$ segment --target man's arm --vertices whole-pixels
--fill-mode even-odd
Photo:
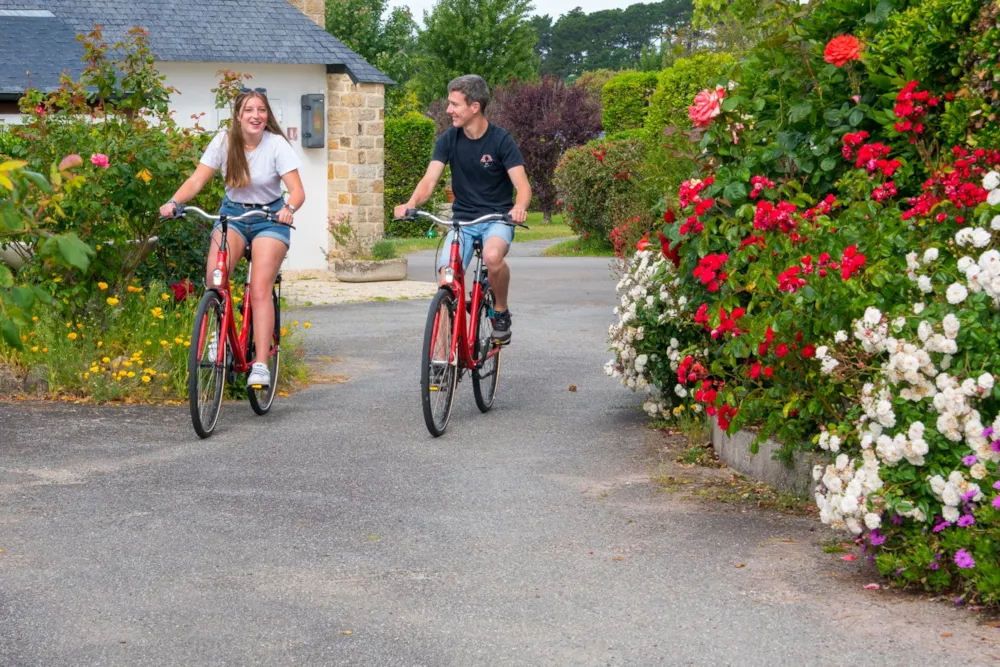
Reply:
[[[521,223],[525,222],[527,215],[527,210],[530,205],[532,194],[524,166],[520,165],[508,170],[508,174],[516,191],[515,203],[510,212],[513,221]]]
[[[398,218],[405,216],[406,210],[409,209],[417,208],[430,199],[437,184],[444,171],[445,163],[433,159],[429,164],[424,176],[418,184],[410,198],[406,203],[399,205],[394,208],[394,216]]]

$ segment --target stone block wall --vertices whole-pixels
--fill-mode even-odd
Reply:
[[[316,23],[325,29],[325,0],[289,0],[287,1]]]

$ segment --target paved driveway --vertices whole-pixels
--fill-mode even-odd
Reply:
[[[475,407],[469,382],[460,383],[454,417],[445,437],[432,440],[421,422],[417,365],[426,300],[311,308],[309,354],[326,374],[349,376],[347,383],[318,385],[277,402],[272,414],[258,419],[243,402],[225,405],[217,434],[205,442],[195,438],[184,408],[102,407],[55,404],[0,404],[0,665],[42,667],[93,665],[560,665],[965,665],[1000,661],[997,631],[946,605],[896,593],[862,591],[858,567],[821,552],[816,541],[829,536],[813,520],[683,501],[652,486],[639,401],[602,374],[614,283],[604,259],[538,259],[524,243],[510,260],[515,274],[513,344],[505,353],[496,409],[484,416]],[[432,274],[430,255],[411,257],[411,278]]]

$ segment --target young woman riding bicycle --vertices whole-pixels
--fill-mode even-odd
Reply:
[[[185,204],[196,196],[220,168],[225,180],[225,196],[219,213],[235,217],[251,210],[267,209],[276,214],[277,222],[259,218],[229,224],[227,239],[229,248],[228,271],[230,276],[249,243],[252,250],[253,264],[250,286],[256,361],[247,377],[247,386],[269,386],[272,380],[267,365],[275,314],[272,299],[272,289],[290,243],[290,228],[294,221],[294,213],[304,204],[305,196],[299,171],[300,161],[273,115],[264,88],[244,89],[235,101],[233,118],[228,131],[219,133],[209,145],[194,172],[160,210],[162,217],[174,217],[177,206]],[[211,285],[216,255],[221,242],[221,229],[216,225],[207,261],[206,284]],[[287,202],[282,196],[281,183],[289,190]]]

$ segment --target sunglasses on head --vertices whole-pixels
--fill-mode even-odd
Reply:
[[[268,89],[261,87],[253,88],[241,87],[240,92],[244,94],[254,92],[261,94],[266,94]]]

